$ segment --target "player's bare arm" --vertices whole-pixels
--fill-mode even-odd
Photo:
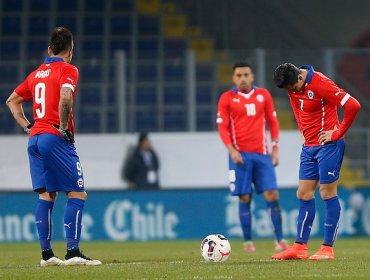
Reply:
[[[271,153],[270,157],[271,155],[271,161],[272,159],[273,166],[278,166],[279,162],[279,150],[276,146],[274,149],[273,147]]]
[[[70,113],[73,103],[73,98],[72,93],[73,93],[71,89],[66,87],[62,87],[60,93],[59,111],[60,121],[60,128],[64,130],[68,129],[68,125]]]
[[[24,110],[23,109],[22,104],[25,100],[15,92],[13,92],[6,101],[6,104],[10,110],[14,118],[17,122],[23,129],[27,128],[30,124],[30,123],[24,114]]]

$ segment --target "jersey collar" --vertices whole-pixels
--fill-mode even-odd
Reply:
[[[49,57],[45,59],[44,62],[46,64],[54,62],[60,62],[58,61],[64,62],[64,60],[62,58],[58,57]]]
[[[315,72],[313,67],[308,65],[302,65],[298,68],[308,70],[308,73],[306,79],[306,83],[308,84],[309,82],[310,84],[314,73]]]
[[[235,93],[238,93],[238,90],[236,86],[234,86],[230,89]],[[258,86],[256,86],[252,84],[252,88],[251,91],[258,88],[256,87]]]

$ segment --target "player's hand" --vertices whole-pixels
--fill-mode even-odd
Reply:
[[[337,131],[335,130],[329,130],[327,131],[321,131],[319,134],[319,143],[322,145],[324,145],[328,143],[329,142],[333,141],[335,139],[332,139],[332,135],[334,131]]]
[[[230,153],[231,158],[235,164],[244,164],[243,158],[242,157],[239,151],[235,150]]]
[[[33,125],[34,124],[29,123],[31,124],[29,124],[24,128],[23,129],[26,134],[30,134],[31,129]]]
[[[72,144],[76,141],[74,141],[74,137],[71,131],[67,129],[63,129],[58,126],[53,124],[53,126],[56,130],[60,131],[59,132],[67,142]]]
[[[272,159],[273,166],[277,166],[279,163],[279,153],[278,149],[272,149],[271,155],[270,155],[271,157],[271,161]]]
[[[339,140],[332,134],[339,129],[335,126],[333,130],[323,131],[322,130],[319,134],[319,143],[322,145],[324,145],[331,141]]]

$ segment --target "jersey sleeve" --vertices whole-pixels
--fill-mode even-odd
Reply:
[[[75,95],[77,90],[77,86],[79,75],[78,69],[75,66],[71,65],[67,65],[63,70],[61,75],[60,82],[60,88],[65,87],[70,88],[73,92],[74,96]]]
[[[232,141],[229,129],[230,121],[230,115],[229,100],[228,96],[225,93],[221,95],[218,105],[217,122],[218,126],[218,130],[220,137],[224,144],[226,146],[232,143]]]
[[[270,131],[272,141],[273,140],[278,140],[279,138],[279,134],[280,126],[277,118],[275,109],[272,97],[270,93],[266,90],[265,96],[266,100],[265,105],[265,117],[267,121]]]
[[[30,88],[29,87],[29,80],[30,74],[21,84],[16,87],[14,91],[26,101],[28,101],[32,99],[32,92]]]
[[[351,96],[351,95],[346,92],[342,89],[337,86],[333,81],[328,78],[324,76],[325,77],[321,77],[321,83],[319,84],[320,88],[316,91],[320,93],[318,94],[321,96],[325,99],[330,103],[342,108]]]

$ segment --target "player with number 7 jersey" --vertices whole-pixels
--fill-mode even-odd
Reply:
[[[42,258],[40,262],[40,266],[77,265],[98,265],[102,263],[97,260],[92,260],[84,255],[79,248],[81,234],[82,216],[85,202],[87,195],[85,191],[83,172],[74,143],[74,133],[72,107],[78,80],[78,71],[76,67],[70,64],[73,56],[73,35],[67,28],[57,27],[50,35],[48,50],[49,57],[19,85],[9,97],[6,103],[18,124],[30,135],[28,143],[28,153],[33,190],[38,193],[38,202],[35,215],[37,232],[39,236]],[[66,193],[68,198],[64,214],[64,224],[67,247],[67,251],[64,261],[55,256],[51,246],[52,228],[52,212],[58,191]],[[22,103],[32,100],[34,124],[30,123],[24,114]]]

